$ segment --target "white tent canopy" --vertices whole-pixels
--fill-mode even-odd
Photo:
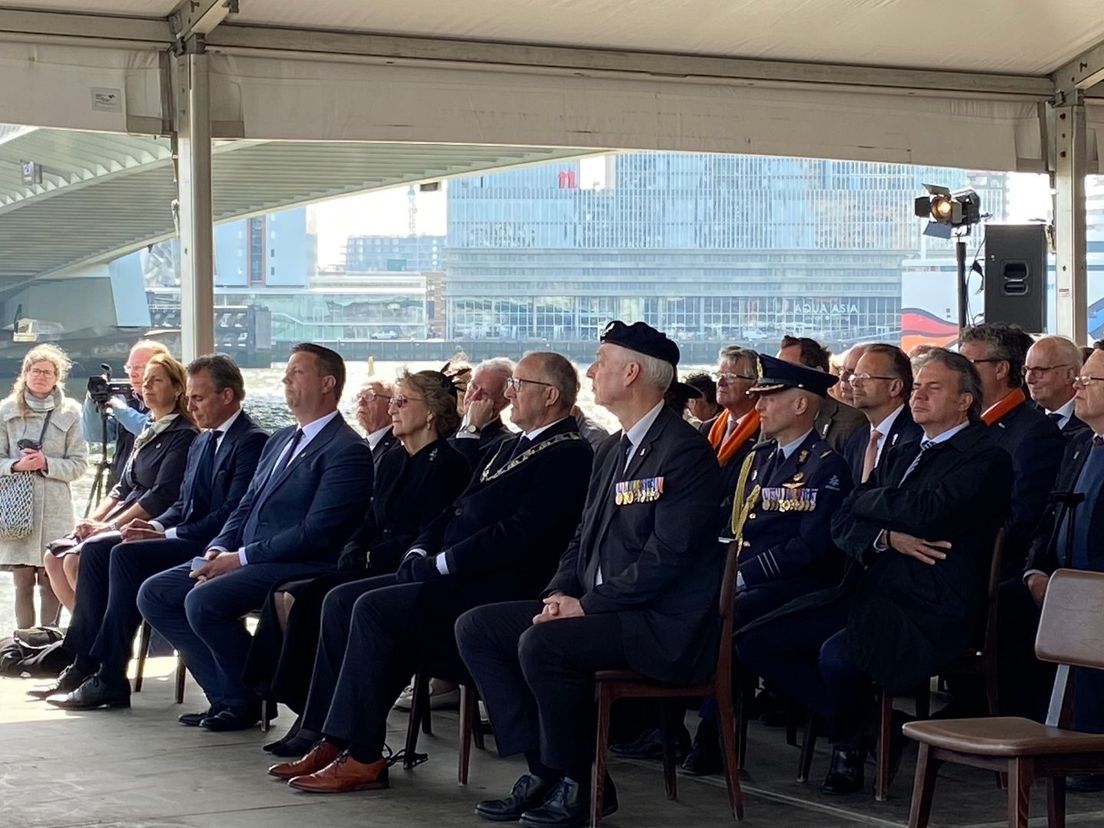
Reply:
[[[1104,102],[1092,89],[1104,76],[1104,20],[1098,0],[928,0],[773,0],[473,0],[451,5],[425,0],[188,0],[16,0],[18,10],[0,4],[0,121],[69,129],[179,135],[185,148],[223,137],[256,140],[412,142],[589,150],[618,148],[797,155],[1054,173],[1058,189],[1059,327],[1071,333],[1084,331],[1076,309],[1084,278],[1083,178],[1104,151]],[[209,174],[209,153],[194,166],[187,151],[181,157],[202,183]],[[199,224],[211,212],[198,186]]]

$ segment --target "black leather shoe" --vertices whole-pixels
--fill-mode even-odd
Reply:
[[[819,788],[820,793],[827,795],[847,795],[859,792],[863,789],[864,769],[866,754],[865,750],[834,748],[830,768],[824,781]]]
[[[717,774],[723,770],[723,759],[721,753],[718,730],[715,723],[703,720],[700,724],[690,751],[681,765],[683,771],[689,775],[695,776]]]
[[[47,702],[56,707],[67,710],[89,710],[101,708],[130,708],[130,684],[125,681],[121,685],[109,684],[96,675],[90,677],[77,688],[66,695],[48,698]]]
[[[180,724],[190,727],[199,727],[203,719],[217,715],[223,709],[222,705],[212,705],[208,710],[194,713],[185,713],[180,715],[177,720]]]
[[[635,741],[625,744],[611,745],[609,749],[610,753],[621,758],[629,758],[658,760],[663,758],[663,738],[661,729],[657,727],[645,731]],[[690,738],[688,730],[682,725],[676,735],[676,744],[675,748],[676,760],[686,756],[690,749]]]
[[[276,742],[263,746],[264,750],[275,756],[283,758],[295,758],[303,756],[310,751],[316,741],[306,737],[295,735],[289,735]]]
[[[90,675],[70,665],[60,673],[55,683],[46,688],[27,690],[27,695],[44,701],[50,696],[61,694],[67,694],[77,689]]]
[[[233,708],[228,707],[211,716],[202,719],[199,724],[203,728],[213,732],[225,732],[245,730],[257,726],[261,720],[259,705],[247,707]]]
[[[489,821],[517,821],[526,810],[537,807],[542,804],[552,785],[536,775],[525,773],[514,784],[509,795],[503,799],[485,800],[478,803],[475,809],[478,815]]]
[[[520,824],[529,828],[545,828],[550,825],[559,828],[575,828],[589,824],[590,820],[589,792],[576,781],[564,778],[553,787],[540,807],[524,811],[519,818]],[[603,802],[603,818],[612,815],[618,808],[617,794],[611,779],[607,776],[605,780],[605,788]]]

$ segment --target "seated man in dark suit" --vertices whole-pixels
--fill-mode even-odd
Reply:
[[[1007,519],[1002,572],[1004,577],[1017,577],[1023,570],[1026,561],[1027,547],[1038,526],[1054,483],[1065,447],[1059,428],[1034,406],[1029,403],[1024,388],[1024,366],[1027,353],[1032,344],[1031,337],[1017,327],[1001,323],[986,323],[966,329],[962,335],[959,351],[975,365],[982,382],[982,419],[992,430],[994,439],[1012,458],[1014,481],[1011,513]]]
[[[132,520],[121,529],[123,542],[113,535],[86,543],[81,554],[76,606],[65,639],[65,649],[74,660],[50,691],[35,691],[68,694],[50,699],[51,703],[66,709],[129,706],[130,687],[125,674],[133,640],[142,618],[135,603],[139,587],[146,578],[201,554],[243,497],[253,475],[268,435],[240,408],[245,391],[241,372],[228,356],[217,354],[197,358],[187,366],[187,408],[205,433],[191,443],[179,497],[172,506],[150,521]]]
[[[936,348],[919,360],[911,404],[914,419],[924,430],[924,440],[895,446],[867,481],[853,490],[833,519],[833,539],[853,561],[840,587],[803,597],[737,632],[737,654],[742,662],[830,723],[833,746],[832,766],[820,792],[828,794],[854,793],[862,788],[864,763],[875,712],[874,682],[895,694],[910,691],[974,645],[983,620],[993,540],[1008,511],[1011,483],[1011,461],[979,421],[981,392],[977,370],[959,354]]]
[[[611,437],[596,458],[582,521],[541,601],[522,601],[477,608],[459,618],[456,627],[459,649],[485,700],[501,755],[525,754],[529,768],[504,799],[480,802],[476,812],[491,821],[520,820],[523,825],[582,825],[587,821],[594,742],[594,671],[629,667],[659,681],[682,683],[707,679],[715,664],[719,630],[716,607],[724,550],[716,540],[716,510],[720,497],[720,475],[713,451],[697,431],[662,402],[678,364],[678,347],[666,336],[643,323],[608,325],[589,374],[597,402],[618,417],[624,431],[618,441]],[[616,794],[606,779],[605,812],[612,813],[617,807]]]
[[[911,362],[901,349],[889,344],[874,344],[866,346],[856,365],[856,370],[849,379],[854,407],[866,415],[868,427],[857,430],[849,439],[843,452],[851,468],[855,484],[865,482],[879,462],[895,444],[920,439],[921,430],[913,420],[908,404],[913,382]]]
[[[852,407],[829,396],[822,404],[815,426],[818,435],[838,452],[842,452],[847,441],[854,432],[861,429],[867,425],[867,421],[863,414]],[[802,337],[783,336],[777,357],[791,363],[803,365],[809,368],[829,372],[829,351],[813,339]]]
[[[386,788],[389,762],[381,757],[388,712],[410,675],[421,668],[450,679],[463,677],[452,630],[457,617],[466,610],[486,603],[537,596],[579,522],[593,455],[570,414],[580,384],[574,366],[558,353],[528,353],[517,365],[507,392],[512,403],[511,417],[524,433],[500,445],[455,503],[425,530],[406,555],[397,573],[358,581],[331,589],[323,604],[322,631],[307,703],[297,738],[314,744],[302,759],[273,766],[268,772],[298,789],[322,793]]]
[[[747,393],[757,380],[758,356],[755,351],[737,346],[726,346],[720,350],[718,368],[714,376],[716,380],[716,398],[722,409],[715,418],[702,423],[700,429],[708,438],[721,468],[722,490],[718,522],[718,533],[725,536],[731,520],[734,493],[744,460],[759,440],[759,415],[755,410],[755,399]]]
[[[507,358],[493,358],[480,363],[472,370],[465,394],[463,418],[459,429],[451,441],[454,448],[468,460],[473,469],[487,460],[485,456],[504,440],[515,439],[516,435],[507,428],[501,418],[501,414],[509,404],[506,394],[507,383],[513,372],[515,365]]]
[[[844,459],[816,434],[814,425],[820,405],[837,379],[829,374],[761,355],[758,382],[750,388],[765,441],[743,463],[744,488],[729,495],[729,521],[722,534],[726,543],[738,530],[742,541],[734,606],[734,628],[738,629],[795,598],[837,584],[842,573],[842,557],[831,541],[831,519],[852,487],[851,474]],[[682,767],[694,775],[720,772],[722,765],[715,706],[709,698],[701,704],[701,722],[692,748]]]
[[[1075,382],[1083,363],[1081,348],[1067,338],[1058,336],[1045,336],[1037,340],[1028,350],[1024,365],[1025,384],[1033,401],[1060,430],[1067,439],[1084,431],[1087,427],[1074,411]]]
[[[392,423],[389,407],[394,388],[388,383],[377,381],[372,381],[364,384],[356,396],[356,416],[358,423],[365,431],[365,439],[372,451],[374,466],[378,469],[380,460],[385,452],[399,444],[392,431]]]
[[[1044,720],[1054,667],[1037,661],[1033,650],[1042,605],[1051,574],[1060,567],[1104,572],[1104,548],[1100,541],[1104,532],[1104,351],[1093,351],[1076,384],[1075,413],[1087,426],[1081,433],[1069,439],[1054,492],[1066,495],[1053,498],[1033,539],[1025,574],[1002,585],[1000,600],[999,644],[1000,698],[1002,713]],[[1104,731],[1104,689],[1091,671],[1078,671],[1074,698],[1076,730]]]
[[[343,543],[363,519],[371,501],[373,476],[372,453],[362,438],[346,424],[337,409],[345,378],[345,366],[339,354],[310,342],[294,346],[283,377],[286,401],[298,424],[281,430],[269,439],[248,490],[217,536],[206,546],[205,561],[175,567],[147,580],[139,590],[138,607],[152,626],[173,644],[204,691],[212,709],[199,725],[211,730],[237,730],[252,727],[260,720],[260,702],[249,693],[241,676],[251,640],[241,618],[262,605],[272,585],[284,579],[333,571]]]

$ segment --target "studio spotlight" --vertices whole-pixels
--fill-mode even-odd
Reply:
[[[929,195],[916,198],[914,204],[915,215],[922,218],[928,218],[929,222],[924,231],[925,235],[943,238],[969,235],[971,226],[981,221],[981,205],[980,198],[974,190],[970,188],[954,191],[935,185],[924,185]]]

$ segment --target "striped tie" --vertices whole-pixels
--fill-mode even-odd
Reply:
[[[901,480],[902,484],[916,468],[925,452],[937,443],[932,440],[925,439],[920,441],[920,450],[907,469],[904,475],[902,476]]]

